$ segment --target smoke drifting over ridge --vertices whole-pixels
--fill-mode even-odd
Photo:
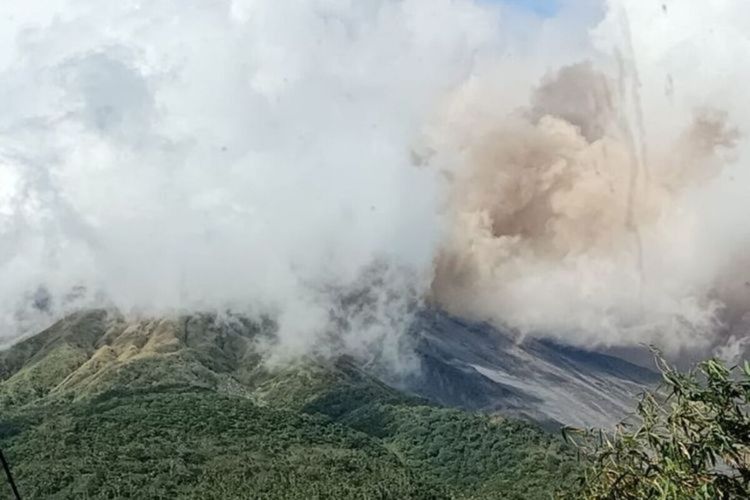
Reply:
[[[275,2],[255,0],[122,2],[104,13],[92,0],[37,1],[37,8],[3,5],[5,48],[0,50],[0,88],[6,98],[0,120],[0,338],[11,336],[41,308],[53,316],[71,308],[103,303],[146,314],[226,308],[274,315],[279,320],[281,351],[288,355],[334,349],[366,355],[373,346],[394,357],[415,304],[428,299],[455,313],[492,321],[531,335],[554,336],[579,345],[625,345],[653,341],[673,351],[725,344],[727,356],[746,338],[749,268],[741,264],[749,247],[747,145],[741,133],[750,127],[750,99],[734,87],[750,72],[749,7],[738,1],[692,2],[568,2],[555,19],[541,20],[493,2],[405,0]],[[352,307],[354,296],[370,306]]]

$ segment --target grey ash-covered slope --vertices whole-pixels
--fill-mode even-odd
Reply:
[[[395,382],[398,386],[440,404],[472,410],[495,412],[531,419],[547,425],[569,425],[585,427],[610,427],[632,412],[638,395],[646,388],[659,382],[659,376],[655,372],[612,356],[561,345],[549,341],[530,339],[518,343],[511,335],[484,324],[465,321],[434,310],[421,314],[413,328],[422,372]]]

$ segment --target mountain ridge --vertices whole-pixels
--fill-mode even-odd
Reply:
[[[154,386],[152,368],[163,368],[162,357],[173,358],[169,368],[158,376],[159,383],[175,386],[186,385],[259,398],[274,378],[274,372],[285,373],[284,368],[268,369],[259,345],[273,341],[274,324],[267,320],[253,321],[241,315],[196,314],[161,318],[127,319],[114,310],[93,310],[75,313],[60,320],[38,334],[0,352],[0,401],[6,404],[23,403],[48,394],[69,393],[77,395],[104,390],[107,386],[140,384]],[[654,372],[610,355],[586,351],[547,340],[528,339],[519,343],[509,334],[485,324],[459,319],[434,310],[425,310],[418,315],[409,333],[420,369],[404,374],[394,374],[381,370],[369,371],[372,381],[438,404],[468,410],[504,414],[535,421],[551,427],[567,425],[610,427],[627,415],[638,393],[658,382],[659,376]],[[331,359],[306,358],[291,364],[286,376],[317,365],[324,370],[351,358],[341,356]],[[139,372],[146,372],[146,379],[138,381]]]
[[[445,408],[392,387],[359,368],[354,359],[308,360],[273,371],[264,367],[254,343],[270,333],[259,323],[240,318],[220,318],[210,315],[129,321],[110,311],[95,311],[71,316],[0,354],[0,444],[13,465],[22,494],[30,498],[472,498],[548,498],[553,492],[571,489],[579,470],[573,452],[559,438],[525,422]]]

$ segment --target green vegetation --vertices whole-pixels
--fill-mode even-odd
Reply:
[[[355,494],[376,498],[414,498],[423,492],[436,497],[441,493],[434,485],[424,483],[375,440],[345,427],[331,424],[318,417],[284,411],[268,411],[247,400],[207,393],[147,394],[109,397],[78,404],[36,408],[5,420],[3,432],[8,455],[14,464],[18,483],[28,498],[243,498],[293,498],[324,497],[347,498]]]
[[[719,360],[708,360],[689,373],[680,373],[658,358],[664,379],[664,387],[658,392],[646,394],[638,406],[636,424],[622,424],[614,435],[582,433],[568,433],[593,462],[586,474],[579,498],[592,499],[649,499],[672,500],[695,499],[750,499],[750,365],[746,362],[743,368],[729,368]]]
[[[24,498],[281,498],[390,498],[397,499],[462,498],[547,499],[575,484],[578,469],[574,454],[561,440],[529,424],[437,407],[387,387],[344,358],[332,363],[310,360],[279,370],[269,370],[259,363],[258,345],[268,340],[266,328],[237,318],[218,319],[208,316],[130,323],[102,311],[73,316],[0,355],[0,443],[12,465]],[[0,481],[0,499],[6,493]]]

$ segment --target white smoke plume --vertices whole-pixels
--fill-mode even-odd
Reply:
[[[103,7],[92,0],[52,0],[0,5],[0,260],[0,339],[8,339],[71,308],[105,304],[144,314],[232,309],[273,315],[279,321],[280,351],[289,356],[314,350],[343,350],[368,358],[374,345],[388,356],[398,351],[409,316],[422,299],[433,301],[452,312],[493,321],[525,334],[551,336],[587,346],[656,342],[671,350],[711,347],[725,337],[744,343],[747,267],[740,266],[748,248],[746,142],[741,134],[750,127],[750,99],[737,88],[750,71],[750,7],[738,0],[644,2],[629,0],[563,2],[555,17],[542,18],[497,0],[186,0],[125,1]],[[368,309],[351,306],[359,296]]]
[[[436,174],[411,167],[409,150],[437,98],[468,76],[476,58],[500,45],[493,9],[466,1],[340,1],[170,0],[118,2],[103,9],[100,2],[81,0],[24,3],[4,2],[0,8],[5,42],[0,50],[2,109],[0,124],[0,294],[3,338],[15,335],[20,321],[32,324],[40,302],[54,317],[69,308],[106,302],[122,310],[145,314],[229,308],[270,313],[279,321],[281,344],[291,354],[315,348],[330,325],[330,290],[355,286],[364,270],[379,260],[414,272],[410,287],[427,280],[440,228],[439,215],[434,209],[439,192]],[[367,328],[345,341],[352,350],[371,343],[382,334]]]

